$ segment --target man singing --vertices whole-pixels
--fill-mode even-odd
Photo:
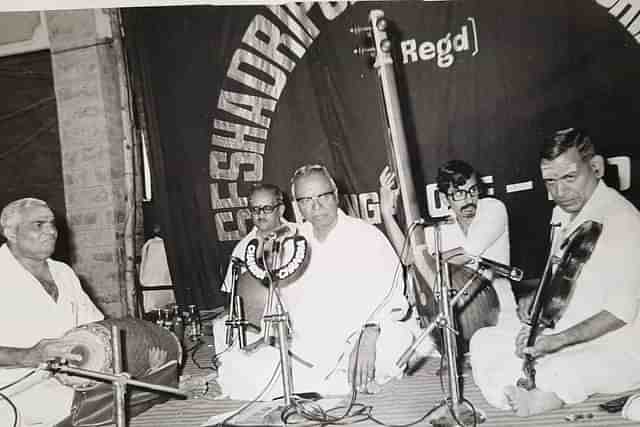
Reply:
[[[411,344],[414,336],[397,320],[404,316],[408,306],[403,294],[403,285],[398,270],[398,260],[384,235],[373,226],[359,219],[347,216],[338,207],[338,191],[333,179],[325,167],[320,165],[306,165],[296,170],[291,181],[293,197],[305,221],[298,230],[310,246],[310,261],[302,276],[292,284],[280,290],[283,306],[289,315],[291,327],[290,350],[296,356],[292,359],[293,387],[294,392],[316,392],[322,395],[348,393],[352,387],[362,391],[371,391],[402,372],[395,367],[396,360]],[[224,393],[236,399],[255,399],[265,389],[280,360],[278,348],[264,346],[251,353],[231,352],[221,355],[221,366],[218,380]],[[261,396],[266,399],[283,393],[280,380]]]
[[[284,224],[289,224],[283,217],[285,210],[283,193],[276,185],[270,184],[260,184],[253,187],[249,194],[248,201],[248,208],[252,218],[253,224],[253,229],[237,243],[232,252],[232,258],[227,269],[226,275],[223,283],[222,290],[230,293],[232,284],[232,263],[234,260],[244,262],[246,249],[250,241],[254,239],[262,239],[276,228]],[[241,272],[247,271],[242,265]]]

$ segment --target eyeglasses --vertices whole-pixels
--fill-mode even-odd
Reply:
[[[331,190],[330,191],[313,196],[296,198],[296,201],[300,207],[306,208],[311,206],[314,200],[316,200],[322,204],[329,202],[333,197],[335,191]]]
[[[274,205],[253,206],[249,206],[249,211],[254,215],[259,215],[260,213],[269,214],[273,213],[276,209],[276,208],[282,204],[283,203],[278,203]]]
[[[479,194],[479,189],[477,184],[472,186],[467,189],[457,188],[454,191],[446,193],[448,194],[446,195],[454,201],[459,201],[464,200],[467,196],[473,197]]]

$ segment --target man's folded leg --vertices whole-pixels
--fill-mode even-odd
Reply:
[[[74,394],[74,390],[70,387],[61,384],[55,379],[51,378],[33,386],[26,390],[10,397],[12,401],[16,406],[20,415],[21,424],[17,424],[22,427],[27,427],[33,425],[40,427],[49,427],[55,425],[70,415]],[[8,417],[13,421],[13,414]],[[4,420],[1,416],[0,420]],[[13,424],[5,424],[10,426]]]

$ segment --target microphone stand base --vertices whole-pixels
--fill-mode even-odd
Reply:
[[[476,424],[480,424],[486,422],[486,415],[476,408],[474,412],[469,405],[465,405],[464,403],[459,404],[459,408],[454,417],[453,409],[450,406],[448,401],[442,401],[436,408],[433,413],[429,418],[431,425],[435,427],[449,427],[472,426]]]

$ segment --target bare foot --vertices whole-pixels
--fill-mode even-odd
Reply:
[[[534,389],[529,391],[515,386],[506,386],[504,392],[510,406],[517,416],[526,417],[561,408],[564,404],[554,392],[545,392],[538,389]]]

